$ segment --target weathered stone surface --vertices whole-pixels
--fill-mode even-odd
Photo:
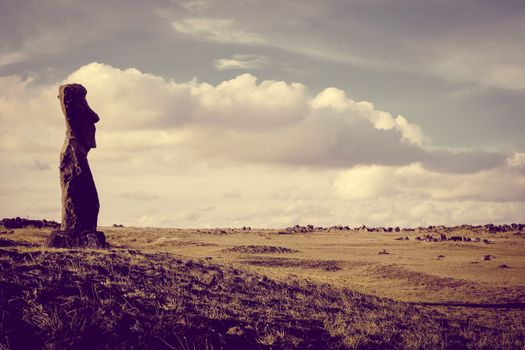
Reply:
[[[99,199],[87,158],[89,150],[96,147],[95,134],[95,123],[99,122],[99,117],[89,106],[86,100],[87,91],[81,84],[66,84],[59,87],[59,97],[66,122],[66,137],[60,156],[60,175],[62,194],[62,221],[60,230],[52,232],[46,243],[52,247],[81,247],[102,248],[107,246],[103,232],[96,231],[99,209]]]
[[[104,233],[100,231],[89,231],[81,232],[74,230],[56,230],[51,233],[47,240],[47,245],[56,248],[86,248],[99,249],[108,248],[108,246]]]

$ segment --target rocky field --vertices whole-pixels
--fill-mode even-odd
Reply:
[[[43,248],[42,243],[52,228],[0,229],[0,349],[319,349],[519,349],[525,347],[525,264],[522,235],[515,233],[463,232],[459,235],[474,238],[469,241],[435,240],[416,240],[422,233],[413,231],[385,233],[325,231],[282,234],[283,230],[228,229],[212,230],[153,229],[117,227],[103,228],[112,247],[108,250],[72,250]],[[424,232],[437,239],[441,232]]]

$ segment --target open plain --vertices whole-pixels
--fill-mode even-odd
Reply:
[[[523,348],[525,339],[525,235],[521,230],[493,233],[479,229],[448,229],[444,237],[439,228],[393,232],[371,232],[364,230],[313,229],[303,232],[299,230],[235,229],[178,229],[107,227],[103,229],[111,246],[110,250],[73,250],[44,248],[43,243],[51,229],[24,228],[0,230],[0,306],[0,349],[54,348],[164,348],[168,349],[269,348],[461,348],[512,349]]]

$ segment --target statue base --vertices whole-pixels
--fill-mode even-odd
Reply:
[[[51,232],[51,233],[46,240],[46,246],[53,248],[80,248],[101,249],[105,249],[109,248],[109,244],[106,242],[106,238],[103,232],[99,231],[84,231],[80,232],[75,230],[56,230]]]

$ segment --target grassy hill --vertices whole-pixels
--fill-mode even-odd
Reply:
[[[505,325],[488,327],[457,313],[440,313],[433,307],[399,302],[300,278],[276,281],[258,273],[212,263],[205,259],[194,259],[166,253],[145,253],[135,249],[117,248],[104,251],[84,250],[48,250],[18,241],[3,239],[0,255],[0,349],[283,349],[484,349],[519,349],[525,346],[523,327]]]

